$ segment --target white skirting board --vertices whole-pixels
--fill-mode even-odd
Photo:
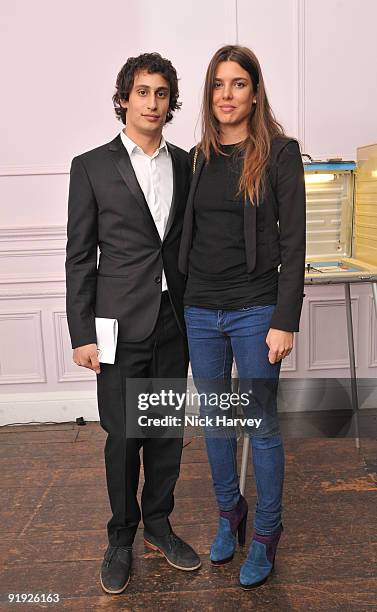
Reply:
[[[0,395],[0,426],[12,423],[27,423],[31,421],[44,422],[75,422],[76,418],[82,417],[87,421],[99,421],[97,405],[96,391],[85,391],[25,393],[4,394]],[[340,410],[351,409],[350,381],[346,379],[338,379],[281,379],[279,385],[279,412],[298,412],[328,410]],[[359,409],[369,409],[377,407],[377,379],[363,379],[358,381]],[[188,388],[194,392],[193,380],[188,380]],[[196,407],[190,407],[189,413],[197,413]]]
[[[59,392],[51,392],[29,393],[6,394],[0,395],[0,425],[12,423],[27,423],[31,421],[44,422],[75,422],[76,418],[81,417],[88,421],[99,421],[96,393],[95,391]]]

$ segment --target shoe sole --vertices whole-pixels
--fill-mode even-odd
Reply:
[[[234,557],[234,555],[232,555],[232,556],[222,560],[215,561],[211,559],[210,560],[212,565],[216,566],[220,566],[228,563],[232,561]]]
[[[245,585],[241,583],[239,583],[241,588],[244,590],[251,590],[258,587],[262,585],[267,581],[268,577],[266,577],[266,578],[256,583],[254,583],[250,585]]]
[[[102,581],[102,577],[100,575],[100,583],[103,590],[105,592],[108,594],[119,594],[123,592],[127,587],[130,581],[131,577],[130,575],[126,583],[121,589],[117,590],[110,590],[105,587]]]
[[[201,566],[201,562],[197,565],[189,568],[180,566],[173,563],[160,548],[144,539],[144,542],[146,546],[152,550],[157,551],[164,556],[167,562],[173,567],[180,570],[185,571],[193,571],[200,568]]]

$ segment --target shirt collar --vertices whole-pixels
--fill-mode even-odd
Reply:
[[[122,142],[126,149],[130,157],[136,151],[140,152],[145,155],[141,148],[132,140],[125,134],[123,130],[120,133]],[[165,152],[168,156],[169,153],[167,144],[162,134],[160,144],[157,150],[154,155],[156,155],[157,151],[165,150]]]

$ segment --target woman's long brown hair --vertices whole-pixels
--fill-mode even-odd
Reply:
[[[217,154],[221,154],[220,145],[220,132],[219,123],[215,117],[212,108],[213,93],[217,67],[220,62],[227,61],[237,62],[250,75],[256,104],[253,104],[248,123],[248,137],[242,144],[244,156],[243,166],[239,184],[239,192],[249,197],[251,203],[259,203],[263,188],[263,178],[270,151],[272,138],[278,135],[284,135],[284,129],[276,119],[268,101],[260,65],[258,59],[250,49],[236,45],[229,45],[221,48],[214,54],[207,69],[202,107],[202,138],[199,146],[208,162],[212,150]]]

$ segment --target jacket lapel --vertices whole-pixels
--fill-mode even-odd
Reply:
[[[193,173],[190,189],[189,195],[188,202],[193,202],[195,193],[197,187],[201,172],[203,168],[205,162],[205,158],[202,152],[199,152],[196,162],[195,173]]]
[[[119,135],[110,143],[109,149],[112,151],[113,160],[123,180],[140,207],[149,219],[159,241],[161,242],[159,234],[148,205],[146,201],[142,190],[138,182],[127,151],[123,144]]]
[[[183,226],[181,244],[179,254],[178,267],[183,274],[187,275],[188,269],[188,258],[192,243],[193,235],[194,207],[194,198],[200,175],[205,162],[205,158],[203,154],[199,152],[196,163],[195,173],[192,176],[190,188],[185,212]]]
[[[189,217],[191,217],[191,222],[193,218],[193,210],[194,198],[203,166],[204,166],[205,160],[203,153],[199,152],[197,157],[196,164],[195,173],[193,173],[187,202],[187,206],[186,210]]]

